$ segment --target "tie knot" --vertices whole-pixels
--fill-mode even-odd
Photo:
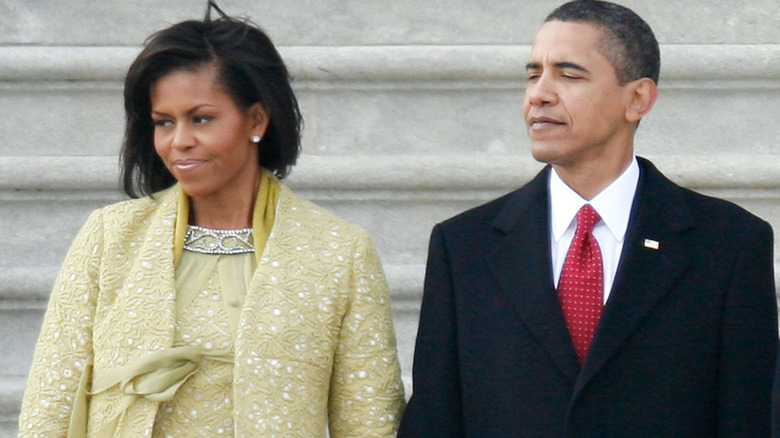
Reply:
[[[577,230],[576,234],[585,233],[590,233],[595,225],[600,219],[600,217],[593,207],[589,204],[585,204],[579,211],[577,215]]]

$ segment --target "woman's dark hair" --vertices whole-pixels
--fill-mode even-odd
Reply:
[[[303,122],[295,95],[290,84],[290,77],[282,59],[269,37],[259,28],[250,22],[223,16],[213,21],[208,17],[203,21],[184,21],[153,34],[146,42],[142,51],[130,67],[125,80],[124,97],[126,117],[125,137],[121,153],[121,179],[125,193],[134,198],[153,193],[172,186],[176,181],[154,150],[154,127],[151,117],[151,88],[157,80],[175,71],[187,70],[194,71],[207,67],[216,68],[218,81],[240,110],[247,110],[254,104],[260,102],[269,118],[268,128],[259,145],[259,165],[271,171],[279,178],[284,178],[295,163],[300,152],[300,134]]]
[[[545,21],[579,22],[592,24],[602,29],[604,35],[601,46],[602,54],[610,60],[616,71],[619,81],[623,84],[645,77],[649,78],[657,84],[659,79],[660,67],[660,52],[658,43],[653,32],[650,27],[644,20],[631,10],[625,7],[605,1],[589,0],[574,0],[559,7],[548,16]]]

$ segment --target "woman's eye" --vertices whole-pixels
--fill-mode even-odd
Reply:
[[[206,116],[194,116],[193,118],[193,122],[197,124],[201,124],[206,123],[212,120],[213,118],[214,117]]]
[[[161,119],[157,120],[153,120],[153,125],[156,127],[166,127],[172,125],[172,121],[165,119]]]

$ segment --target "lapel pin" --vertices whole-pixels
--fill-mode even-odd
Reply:
[[[655,240],[649,239],[645,239],[644,242],[644,246],[649,249],[658,250],[660,246],[659,242]]]

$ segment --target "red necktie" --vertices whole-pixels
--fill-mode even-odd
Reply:
[[[603,308],[603,271],[601,254],[598,243],[592,233],[593,226],[600,220],[598,213],[589,205],[584,205],[577,214],[577,224],[575,234],[564,263],[558,286],[558,292],[567,326],[581,365],[584,361]]]

